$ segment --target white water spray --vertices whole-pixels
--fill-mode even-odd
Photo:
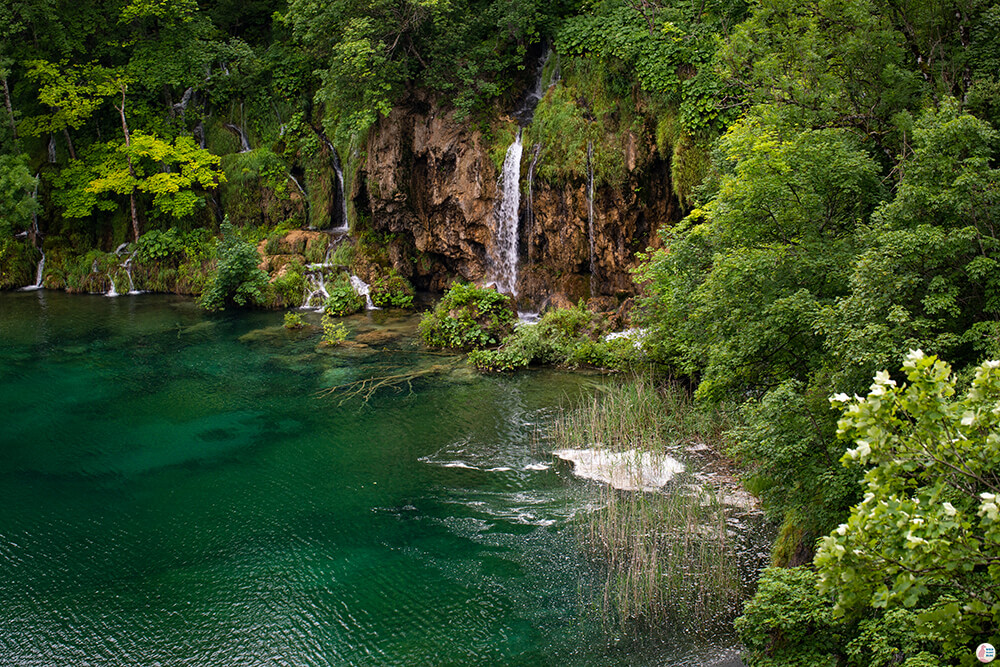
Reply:
[[[358,295],[364,297],[366,301],[366,310],[378,310],[379,308],[374,305],[370,295],[370,286],[362,280],[357,275],[350,275],[350,284]]]
[[[347,194],[345,188],[345,184],[341,161],[337,152],[333,146],[328,140],[324,139],[328,148],[331,153],[333,166],[337,177],[338,185],[339,189],[338,193],[341,205],[341,215],[340,224],[332,229],[332,231],[346,233],[349,229],[349,223],[347,203]]]
[[[492,280],[498,291],[516,296],[518,249],[518,220],[520,204],[520,164],[522,153],[522,133],[519,129],[515,140],[508,149],[498,184],[499,200],[494,216],[496,227],[494,247],[490,255]]]

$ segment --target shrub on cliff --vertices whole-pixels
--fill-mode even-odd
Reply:
[[[346,273],[341,273],[333,285],[327,287],[329,296],[324,304],[324,310],[326,314],[336,317],[345,317],[361,311],[365,306],[365,300],[357,292],[351,284],[349,278]]]
[[[374,305],[380,308],[392,307],[399,308],[412,308],[415,291],[411,284],[393,268],[390,268],[387,273],[378,276],[371,284],[371,298]]]
[[[234,227],[227,221],[222,224],[222,238],[217,251],[218,264],[199,300],[199,305],[209,310],[222,310],[229,302],[240,306],[258,304],[262,302],[268,283],[268,275],[259,267],[260,257],[255,247],[238,235]]]
[[[427,344],[434,347],[461,349],[476,349],[496,345],[512,331],[517,318],[511,299],[491,288],[480,287],[466,283],[455,283],[445,294],[434,311],[425,314],[420,323],[420,335]]]

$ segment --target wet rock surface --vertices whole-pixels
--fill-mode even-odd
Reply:
[[[498,171],[490,157],[491,141],[475,124],[456,120],[453,113],[427,99],[419,98],[399,106],[387,117],[380,120],[368,139],[366,158],[352,195],[356,208],[369,214],[373,229],[389,236],[389,257],[393,266],[422,290],[442,291],[455,276],[479,283],[488,279],[488,255],[494,242]],[[598,185],[594,191],[591,222],[586,178],[558,184],[534,180],[530,214],[525,196],[521,198],[518,291],[523,309],[538,309],[552,294],[572,304],[584,297],[603,295],[622,299],[636,292],[630,271],[637,265],[636,254],[658,244],[657,228],[680,218],[681,213],[670,187],[669,164],[658,158],[639,168],[632,159],[622,184],[614,186]],[[522,167],[522,190],[526,190],[525,175],[533,152],[525,150]],[[593,227],[594,238],[592,258],[589,228]]]

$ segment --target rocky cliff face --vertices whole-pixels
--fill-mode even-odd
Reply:
[[[471,124],[456,122],[452,113],[425,99],[415,99],[380,121],[369,137],[367,155],[352,195],[357,211],[369,215],[375,231],[391,234],[390,255],[396,268],[420,287],[441,290],[455,276],[478,282],[487,278],[487,256],[494,238],[498,172],[489,155],[485,136]],[[624,186],[595,188],[593,207],[593,249],[591,253],[589,211],[586,181],[562,183],[533,182],[531,207],[521,194],[518,292],[523,299],[522,307],[540,307],[552,296],[573,301],[586,296],[624,296],[635,292],[629,271],[635,264],[635,253],[656,242],[656,228],[679,217],[675,198],[671,194],[668,165],[658,159],[638,170],[633,160],[625,160],[629,168]],[[522,193],[527,192],[526,172],[535,152],[526,146],[522,164]]]

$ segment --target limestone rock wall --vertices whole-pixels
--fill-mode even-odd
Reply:
[[[415,98],[381,119],[369,136],[365,158],[351,195],[357,210],[370,218],[371,228],[390,237],[389,254],[395,267],[422,289],[441,290],[456,276],[477,282],[486,279],[488,250],[493,241],[498,172],[488,153],[487,137],[473,123],[456,121],[452,112],[424,98]],[[635,292],[629,270],[636,265],[635,254],[657,242],[656,228],[679,218],[679,210],[670,189],[668,164],[657,159],[638,170],[633,162],[622,187],[596,187],[594,199],[594,270],[592,274],[586,179],[565,183],[534,182],[532,190],[533,207],[528,212],[525,175],[533,152],[526,146],[522,166],[522,183],[518,293],[522,307],[540,307],[554,296],[572,301],[591,295],[623,297]]]

